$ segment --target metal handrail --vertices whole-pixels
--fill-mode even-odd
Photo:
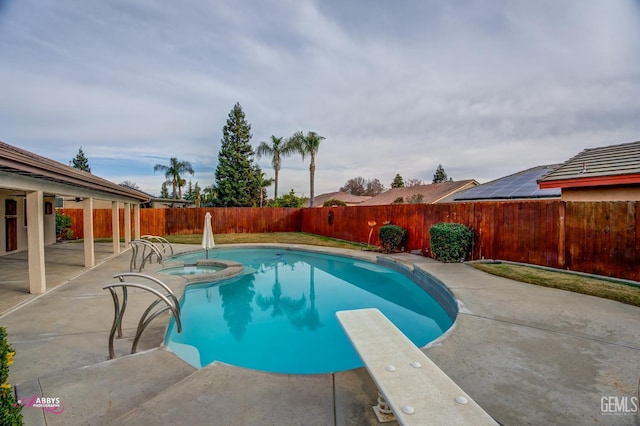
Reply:
[[[166,239],[164,237],[151,235],[144,235],[140,237],[143,240],[148,240],[155,244],[155,243],[159,243],[161,247],[161,252],[166,253],[168,247],[171,255],[175,254],[174,253],[173,248],[170,242]]]
[[[155,253],[159,264],[162,262],[162,254],[155,244],[149,241],[145,240],[131,240],[130,244],[132,248],[132,257],[130,263],[130,271],[133,271],[136,267],[140,273],[147,261],[152,262],[152,258]],[[137,268],[137,262],[138,254],[140,251],[140,246],[142,246],[142,250],[140,267]],[[149,253],[147,253],[147,248],[149,249]]]
[[[170,310],[175,319],[178,333],[182,332],[179,303],[175,295],[169,287],[156,278],[147,275],[136,273],[115,274],[114,278],[118,278],[120,282],[104,285],[102,288],[110,291],[114,304],[114,320],[110,331],[109,340],[109,355],[111,359],[115,358],[114,343],[114,338],[117,330],[119,339],[122,337],[122,320],[127,304],[129,287],[138,288],[154,294],[157,298],[144,312],[139,320],[132,346],[131,354],[136,352],[138,342],[143,332],[152,320],[165,311]],[[127,282],[123,280],[126,276],[131,277],[136,277],[148,279],[157,284],[167,291],[167,295],[153,288],[143,284]],[[121,287],[123,296],[122,303],[122,307],[116,289],[117,287]],[[164,302],[164,306],[158,308],[157,310],[153,311],[161,302]]]

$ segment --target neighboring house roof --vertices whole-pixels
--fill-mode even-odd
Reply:
[[[559,167],[538,180],[540,188],[561,188],[640,184],[640,141],[629,143],[586,149],[564,163]]]
[[[407,187],[393,188],[360,204],[361,206],[374,205],[389,205],[394,203],[397,199],[402,198],[403,203],[410,203],[412,198],[415,200],[422,195],[422,199],[418,203],[425,204],[431,204],[439,202],[450,195],[468,188],[478,185],[478,182],[473,179],[468,180],[451,181],[434,184],[422,185]]]
[[[506,176],[474,187],[462,192],[457,193],[453,195],[453,201],[501,200],[524,199],[557,198],[561,197],[561,190],[557,188],[544,189],[540,189],[537,182],[541,177],[558,167],[560,164],[552,164],[535,167]]]
[[[117,196],[132,198],[145,202],[149,200],[148,196],[141,192],[109,181],[91,174],[13,146],[0,141],[0,171],[71,186],[88,189]]]
[[[314,207],[322,207],[325,202],[331,199],[339,200],[344,202],[348,205],[359,205],[363,202],[373,197],[369,196],[359,196],[344,192],[340,191],[338,192],[334,192],[322,194],[314,197]],[[305,207],[309,207],[310,204],[308,200],[304,204]]]

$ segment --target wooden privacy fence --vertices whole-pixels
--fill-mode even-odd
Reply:
[[[449,203],[445,204],[342,207],[304,209],[302,215],[302,231],[357,242],[366,242],[369,234],[368,221],[376,221],[371,244],[380,245],[376,234],[386,220],[408,229],[409,235],[405,251],[420,250],[430,255],[429,228],[439,222],[454,222],[466,225],[474,230],[474,240],[470,259],[496,259],[514,261],[640,281],[640,202],[565,202],[556,200],[552,201]],[[332,223],[328,220],[331,212]]]
[[[375,220],[371,243],[379,246],[378,229],[387,221],[405,228],[410,232],[405,251],[419,250],[430,256],[429,228],[439,222],[459,222],[473,229],[474,240],[470,258],[508,260],[640,281],[640,202],[567,202],[555,201],[491,202],[316,208],[214,208],[140,209],[142,234],[167,235],[202,233],[205,213],[211,211],[213,233],[304,232],[357,242],[367,242],[370,230],[368,223]],[[94,209],[94,237],[99,238],[111,238],[111,209]],[[62,209],[63,214],[71,215],[73,238],[83,238],[82,209]],[[123,209],[120,209],[120,236],[124,235]]]
[[[199,234],[203,233],[204,219],[206,212],[210,212],[212,216],[212,228],[214,233],[249,233],[272,232],[300,232],[301,226],[301,209],[294,208],[173,208],[171,209],[140,209],[140,219],[141,235],[174,235]],[[95,209],[93,213],[94,231],[94,238],[112,238],[112,209]],[[72,238],[84,238],[83,209],[60,209],[60,212],[71,217],[72,225]],[[124,209],[119,209],[119,216],[120,236],[124,236]],[[131,214],[131,219],[133,225],[133,208]]]

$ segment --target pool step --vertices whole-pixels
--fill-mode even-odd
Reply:
[[[51,398],[59,398],[64,410],[63,414],[55,414],[42,409],[24,407],[25,424],[54,426],[59,425],[104,424],[142,404],[191,374],[196,370],[165,348],[157,348],[152,350],[122,357],[86,367],[79,368],[40,378],[36,380],[17,385],[18,398],[30,400],[33,395]]]
[[[226,425],[298,424],[304,419],[304,425],[362,424],[349,421],[351,416],[361,422],[369,401],[363,404],[354,399],[353,393],[344,383],[359,383],[353,378],[366,372],[345,372],[342,378],[330,374],[320,375],[288,375],[254,371],[216,362],[194,373],[127,413],[112,420],[111,425],[203,424]],[[357,409],[357,415],[350,414]]]

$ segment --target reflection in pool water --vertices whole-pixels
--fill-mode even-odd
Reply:
[[[362,363],[348,340],[335,316],[337,310],[377,307],[418,346],[422,346],[438,337],[451,326],[452,320],[443,307],[414,282],[399,272],[372,263],[336,256],[297,251],[285,251],[273,249],[215,249],[217,258],[242,262],[250,273],[214,284],[200,284],[188,286],[181,302],[183,333],[177,333],[172,322],[167,333],[166,342],[171,349],[193,366],[202,367],[216,360],[230,364],[259,370],[297,374],[328,373],[360,367]]]

